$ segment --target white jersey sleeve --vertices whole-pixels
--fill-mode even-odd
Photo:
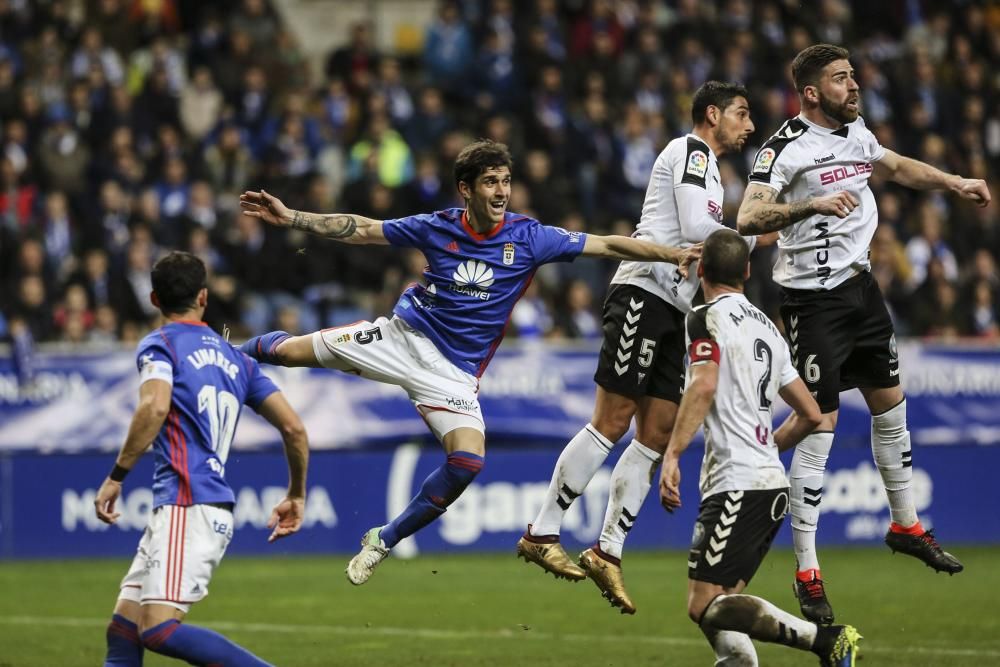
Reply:
[[[790,143],[799,137],[807,130],[806,126],[797,119],[793,118],[785,122],[781,128],[758,151],[753,164],[749,178],[750,182],[763,184],[776,190],[780,193],[786,190],[795,178],[799,165],[787,156],[783,159],[781,157]]]
[[[885,157],[886,150],[879,142],[877,138],[867,127],[863,119],[859,117],[855,123],[858,137],[867,160],[871,162],[876,162],[881,160]]]
[[[633,237],[663,245],[685,247],[704,241],[712,232],[723,228],[723,191],[716,157],[706,143],[692,133],[672,140],[656,159],[648,186],[640,220]],[[668,263],[623,261],[612,280],[612,284],[630,284],[656,295],[680,311],[687,313],[699,283],[693,270],[685,280],[677,272],[677,267]]]
[[[783,388],[800,378],[796,369],[793,363],[787,344],[785,344],[782,351],[781,358],[781,362],[779,380],[779,388]]]

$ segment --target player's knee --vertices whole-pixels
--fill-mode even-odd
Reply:
[[[706,609],[706,604],[702,601],[689,600],[687,612],[691,621],[698,625],[700,624]]]
[[[723,595],[708,595],[701,593],[689,596],[687,609],[689,618],[697,625],[701,625],[704,621],[710,607],[720,599],[724,597]]]
[[[615,443],[623,437],[630,427],[632,416],[631,412],[609,412],[595,415],[591,423],[596,430],[610,442]]]

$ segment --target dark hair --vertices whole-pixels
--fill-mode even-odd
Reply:
[[[698,88],[693,96],[691,114],[693,124],[698,125],[704,122],[706,113],[709,106],[715,106],[723,111],[731,104],[734,98],[741,96],[745,98],[749,97],[747,90],[744,86],[738,84],[711,80],[704,83]]]
[[[464,147],[456,159],[454,166],[454,177],[456,186],[462,182],[472,186],[478,176],[488,169],[503,167],[512,168],[512,157],[506,144],[495,142],[489,139],[481,139]]]
[[[850,55],[848,50],[834,45],[826,44],[816,44],[804,49],[797,54],[792,63],[792,76],[797,92],[803,93],[805,86],[817,86],[823,69],[829,64],[837,60],[848,60]]]
[[[749,247],[745,239],[734,230],[716,230],[705,240],[701,259],[705,281],[714,284],[720,284],[732,287],[742,288],[745,280],[745,272],[749,257]]]
[[[207,286],[206,268],[201,259],[189,252],[175,251],[157,261],[153,267],[151,274],[152,287],[159,303],[159,307],[163,315],[181,313],[194,307],[198,292]]]

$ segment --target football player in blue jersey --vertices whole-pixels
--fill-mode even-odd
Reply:
[[[194,664],[252,666],[269,664],[212,630],[181,623],[192,605],[206,596],[213,571],[220,562],[233,535],[234,494],[225,479],[225,466],[242,405],[247,404],[281,431],[289,472],[288,495],[274,507],[270,519],[271,541],[296,532],[303,521],[309,443],[302,422],[275,385],[262,373],[258,363],[232,346],[201,321],[208,300],[205,265],[194,254],[173,251],[153,266],[151,300],[168,322],[144,338],[136,351],[141,394],[125,441],[112,470],[94,499],[97,517],[112,525],[120,515],[114,510],[126,476],[152,441],[155,457],[152,515],[124,580],[107,634],[106,667],[142,666],[144,649]]]
[[[257,360],[278,365],[333,368],[402,387],[448,454],[446,462],[423,482],[421,489],[402,513],[386,525],[372,528],[362,537],[362,549],[348,564],[346,574],[355,585],[363,584],[396,543],[434,521],[463,491],[482,469],[485,451],[485,426],[477,398],[479,379],[501,341],[509,315],[540,265],[585,256],[677,263],[683,272],[700,254],[700,248],[681,249],[619,236],[597,236],[546,226],[529,217],[506,211],[511,191],[511,156],[505,145],[485,140],[466,145],[454,162],[454,181],[467,206],[392,220],[375,220],[357,215],[308,213],[287,208],[279,199],[263,191],[243,193],[240,200],[243,213],[279,227],[289,227],[350,244],[384,244],[421,249],[427,260],[423,285],[413,285],[400,296],[392,315],[295,337],[281,330],[252,338],[240,348]]]

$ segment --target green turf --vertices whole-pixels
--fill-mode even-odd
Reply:
[[[625,561],[627,581],[639,610],[635,617],[624,617],[607,605],[590,582],[560,582],[510,555],[425,556],[411,561],[389,559],[366,586],[354,588],[343,577],[344,558],[228,558],[216,574],[211,596],[194,608],[189,621],[216,628],[275,664],[295,667],[424,665],[429,667],[493,665],[570,666],[712,665],[711,652],[685,613],[685,553],[629,553]],[[1000,621],[993,601],[1000,582],[1000,549],[955,548],[968,569],[956,577],[936,575],[916,561],[884,550],[823,550],[824,571],[838,620],[855,624],[866,637],[864,666],[1000,666]],[[0,571],[0,667],[100,665],[103,655],[104,627],[128,558],[94,561],[2,562]],[[790,592],[791,554],[775,551],[765,563],[749,590],[793,612],[797,608]],[[812,655],[781,647],[759,646],[760,664],[768,667],[817,664]],[[146,665],[180,664],[152,655]]]

